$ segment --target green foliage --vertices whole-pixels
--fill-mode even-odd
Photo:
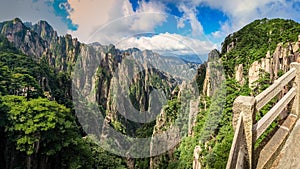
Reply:
[[[2,95],[9,94],[22,94],[22,89],[23,91],[27,89],[27,94],[29,98],[30,93],[36,96],[40,96],[41,95],[41,91],[39,87],[37,82],[34,77],[35,77],[39,76],[34,72],[39,72],[38,68],[32,59],[23,55],[12,53],[2,53],[0,50],[0,66],[1,64],[0,73],[1,76],[0,79],[1,86],[0,91]],[[34,91],[29,90],[30,88],[34,88]]]
[[[280,77],[284,74],[284,71],[280,69],[279,71],[278,69],[278,73],[277,76]]]
[[[0,51],[5,52],[10,52],[19,53],[19,51],[14,47],[12,43],[8,41],[8,40],[4,35],[0,35]]]
[[[198,143],[197,137],[186,137],[184,138],[183,138],[181,143],[178,149],[177,150],[178,156],[179,156],[177,164],[179,165],[175,168],[192,168],[193,156],[193,152],[195,147]]]
[[[52,155],[59,151],[64,147],[68,146],[72,141],[72,136],[76,133],[75,131],[76,129],[75,120],[71,114],[69,109],[53,101],[49,101],[46,99],[34,99],[26,101],[24,97],[18,96],[4,96],[3,99],[4,105],[8,106],[9,110],[7,113],[7,119],[5,129],[8,133],[9,137],[16,143],[16,149],[25,152],[29,155],[40,152],[47,155]],[[61,142],[65,142],[62,145]]]
[[[114,155],[109,153],[103,149],[93,141],[92,136],[90,137],[84,137],[83,139],[79,138],[76,139],[76,145],[63,149],[63,153],[65,154],[63,157],[63,168],[73,169],[76,168],[98,169],[124,169],[126,165],[123,159]]]
[[[38,167],[45,168],[88,168],[92,169],[97,168],[126,168],[123,159],[114,155],[110,154],[88,139],[83,139],[81,130],[76,122],[76,118],[69,108],[72,108],[71,95],[71,80],[69,72],[59,72],[50,66],[48,59],[44,56],[37,60],[33,60],[32,57],[22,54],[4,37],[0,35],[0,136],[0,169],[3,165],[9,168],[23,168],[30,165],[34,168]],[[44,98],[44,92],[50,92],[50,99],[54,99],[57,101],[50,101]]]
[[[253,83],[253,84],[255,88],[253,90],[253,95],[257,96],[255,95],[257,95],[266,89],[270,86],[272,82],[271,81],[270,74],[261,70],[259,76],[260,76],[258,80]]]
[[[140,138],[146,138],[150,136],[152,136],[153,132],[153,129],[156,123],[155,121],[151,121],[153,122],[143,124],[142,127],[138,128],[136,132],[136,136]]]
[[[291,20],[277,19],[263,19],[261,20],[257,20],[251,23],[244,27],[240,30],[226,37],[222,45],[222,58],[225,70],[228,75],[232,75],[234,70],[234,66],[239,64],[243,64],[247,71],[247,69],[250,64],[259,59],[265,57],[268,50],[273,53],[278,43],[284,42],[293,42],[297,41],[297,37],[300,30],[300,24]],[[231,51],[227,52],[227,46],[234,41],[234,47]]]
[[[103,150],[87,136],[82,138],[83,134],[76,123],[74,115],[69,108],[72,108],[71,95],[71,80],[70,75],[78,50],[73,44],[71,36],[67,36],[52,42],[50,50],[56,58],[54,63],[48,56],[44,56],[38,60],[33,60],[32,57],[21,54],[4,36],[0,36],[0,96],[0,134],[1,152],[6,152],[7,162],[14,163],[10,168],[20,168],[26,165],[26,159],[31,159],[33,164],[49,160],[49,168],[76,168],[125,168],[124,160]],[[263,19],[254,21],[237,32],[227,37],[223,43],[221,56],[227,79],[222,89],[213,97],[201,96],[200,108],[193,131],[193,135],[184,137],[173,155],[175,157],[170,159],[168,154],[161,155],[159,168],[192,168],[193,154],[194,149],[198,144],[201,148],[200,161],[203,168],[225,168],[233,136],[232,122],[232,105],[235,98],[239,95],[255,95],[268,87],[270,83],[270,74],[262,73],[260,78],[257,82],[257,87],[252,91],[248,86],[248,82],[241,86],[234,78],[235,66],[243,63],[245,76],[251,63],[265,56],[268,50],[272,53],[279,42],[295,41],[300,30],[299,24],[290,20],[275,19],[273,20]],[[136,82],[130,85],[128,95],[134,107],[139,110],[148,109],[148,105],[142,105],[140,98],[148,99],[145,92],[154,89],[161,89],[169,97],[172,90],[167,82],[163,80],[162,75],[154,70],[148,80],[147,85],[142,82]],[[134,136],[144,138],[152,135],[154,130],[155,122],[143,124],[132,123],[116,114],[117,118],[110,121],[114,128],[122,133],[132,132]],[[181,120],[185,124],[185,117],[179,113],[187,105],[176,97],[172,97],[164,108],[163,125],[158,130],[165,130],[177,120]],[[108,84],[112,76],[107,68],[100,66],[96,73],[97,79],[97,87],[102,86],[98,83]],[[200,91],[202,90],[206,66],[199,68],[196,80]],[[149,158],[136,160],[135,168],[147,168],[150,162]],[[275,98],[257,114],[257,119],[261,118],[277,100]],[[129,74],[133,75],[135,64],[134,60],[125,59],[124,63],[129,66]],[[106,51],[113,56],[117,54],[114,46],[110,45]],[[52,99],[57,101],[50,101],[44,98],[43,92],[49,92]],[[259,142],[276,126],[275,122],[258,141]],[[7,29],[12,23],[0,24],[0,29]],[[226,47],[234,41],[234,48],[228,53]],[[182,97],[190,99],[192,95],[188,93],[181,93]],[[24,38],[26,31],[19,31],[16,35]],[[68,58],[67,53],[73,53],[75,58]],[[100,106],[102,115],[105,115],[104,106]],[[139,79],[143,78],[145,74],[141,73]],[[18,18],[11,22],[19,22]],[[279,71],[278,77],[284,73]],[[3,161],[0,153],[0,163]],[[186,129],[186,126],[179,126]]]
[[[87,168],[91,169],[98,168],[126,168],[122,159],[105,151],[89,138],[83,138],[79,135],[79,131],[73,115],[68,108],[55,102],[40,98],[27,101],[26,97],[18,96],[12,96],[8,95],[1,98],[3,102],[0,106],[0,117],[4,117],[0,119],[0,130],[3,126],[9,141],[6,146],[9,146],[20,152],[24,152],[31,160],[33,164],[39,163],[35,157],[43,158],[50,158],[63,155],[59,162],[60,168]],[[18,166],[17,162],[14,166]]]
[[[65,105],[71,108],[71,79],[69,74],[62,72],[57,72],[52,68],[50,67],[48,62],[46,58],[42,57],[38,62],[31,57],[21,54],[8,42],[6,38],[0,36],[0,85],[0,95],[18,95],[27,96],[27,99],[32,98],[43,97],[43,91],[51,91],[50,95],[54,98],[60,103]],[[46,84],[41,84],[44,83],[41,79],[45,79]],[[44,85],[42,90],[41,85]]]
[[[120,132],[121,133],[125,134],[126,132],[126,128],[125,127],[121,122],[117,121],[111,121],[111,124],[112,126],[115,130]]]
[[[164,108],[164,111],[169,123],[174,122],[175,118],[176,120],[180,109],[180,103],[178,99],[176,98],[174,99],[170,100],[169,99],[167,104]]]
[[[235,99],[238,95],[249,95],[251,91],[248,86],[249,85],[240,86],[239,83],[232,79],[228,78],[217,93],[212,97],[201,97],[200,102],[200,111],[197,116],[196,124],[193,129],[194,136],[185,137],[182,141],[179,147],[176,151],[178,155],[177,168],[192,168],[193,154],[194,149],[197,144],[201,147],[200,157],[200,162],[203,168],[224,168],[226,165],[233,137],[233,129],[231,124],[232,118],[232,106]]]

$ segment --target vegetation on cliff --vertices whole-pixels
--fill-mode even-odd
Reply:
[[[253,90],[249,88],[248,79],[248,71],[250,66],[253,62],[265,57],[268,51],[273,54],[278,43],[284,43],[284,45],[297,42],[300,31],[300,24],[291,20],[277,19],[263,19],[257,20],[247,25],[240,30],[226,37],[222,45],[222,50],[219,57],[222,61],[222,65],[224,69],[226,77],[225,84],[224,95],[218,95],[223,97],[214,98],[203,95],[200,99],[199,112],[197,116],[197,121],[193,129],[193,135],[185,137],[175,152],[177,158],[169,161],[171,166],[178,166],[178,168],[192,168],[194,156],[194,150],[195,146],[200,146],[199,160],[203,168],[225,168],[230,150],[233,137],[232,118],[232,108],[233,102],[238,95],[256,95],[268,87],[272,82],[268,73],[262,72],[259,78],[256,82],[256,86]],[[240,64],[244,65],[243,74],[246,81],[243,85],[235,80],[235,67]],[[272,100],[257,116],[258,119],[263,116],[274,102]],[[200,72],[197,79],[198,84],[202,88],[205,80]],[[220,114],[214,114],[214,110],[219,106],[224,106]],[[279,70],[279,77],[284,71]],[[271,128],[275,127],[277,123],[273,123]],[[266,134],[257,141],[260,142]]]
[[[193,163],[195,146],[199,146],[201,150],[199,154],[202,167],[207,168],[225,168],[233,136],[233,129],[231,124],[233,100],[239,95],[255,95],[264,89],[271,83],[270,74],[265,73],[256,81],[257,85],[252,91],[249,86],[247,72],[252,63],[266,56],[267,51],[274,52],[278,43],[283,42],[287,44],[295,42],[300,31],[300,25],[294,21],[279,19],[264,19],[254,21],[240,30],[228,36],[223,43],[221,54],[217,51],[214,59],[223,61],[212,65],[204,64],[199,67],[195,79],[200,93],[198,111],[191,132],[186,134],[179,144],[175,148],[160,156],[152,158],[136,159],[125,159],[109,153],[101,148],[88,137],[76,118],[72,101],[71,84],[71,73],[79,56],[87,58],[86,63],[82,62],[83,66],[80,73],[87,73],[86,67],[93,61],[101,62],[101,66],[95,68],[95,83],[92,78],[78,82],[78,86],[95,86],[96,100],[103,116],[114,129],[130,136],[144,138],[166,130],[175,123],[177,118],[185,123],[189,120],[179,115],[180,109],[185,103],[181,102],[180,97],[196,98],[189,93],[182,92],[172,76],[155,69],[147,69],[134,76],[128,87],[128,96],[134,108],[141,111],[150,110],[150,103],[149,93],[155,89],[161,89],[167,97],[166,104],[157,120],[147,123],[139,123],[125,119],[116,109],[114,94],[112,91],[117,82],[121,83],[132,73],[136,63],[129,59],[123,59],[129,55],[136,55],[141,51],[135,50],[123,52],[116,49],[113,45],[92,47],[80,43],[69,35],[59,37],[50,25],[43,20],[36,25],[25,25],[18,19],[11,21],[0,23],[0,147],[0,168],[39,168],[43,169],[58,168],[124,168],[128,167],[145,168],[151,167],[166,168],[192,168]],[[207,82],[207,75],[212,72],[211,77],[217,76],[222,66],[226,77],[218,89],[207,92],[208,85],[215,85],[221,78],[212,78],[211,82]],[[236,72],[235,67],[240,64],[244,64],[243,74],[245,78],[245,83],[237,82],[234,77]],[[112,81],[113,72],[117,69],[126,72]],[[5,37],[7,32],[13,32],[14,38],[9,40]],[[122,61],[129,67],[118,67]],[[190,126],[186,124],[180,124],[184,130]],[[145,55],[150,53],[152,58],[157,56],[148,50]],[[24,44],[25,39],[33,39]],[[208,67],[217,71],[207,71]],[[207,93],[214,93],[208,97]],[[260,116],[266,113],[261,111]]]

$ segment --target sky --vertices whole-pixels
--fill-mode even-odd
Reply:
[[[35,23],[40,20],[46,20],[61,35],[70,34],[85,43],[98,42],[103,45],[114,44],[121,49],[125,49],[134,47],[153,50],[163,54],[188,55],[206,55],[211,50],[215,48],[220,49],[221,43],[228,34],[238,30],[247,24],[257,19],[268,18],[279,18],[290,19],[300,22],[300,0],[197,0],[1,0],[0,13],[0,21],[10,20],[18,16],[23,21]]]

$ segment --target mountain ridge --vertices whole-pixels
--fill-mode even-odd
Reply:
[[[33,25],[28,23],[24,24],[17,18],[10,21],[0,23],[1,42],[0,47],[8,51],[0,51],[1,73],[13,73],[12,78],[21,83],[10,88],[4,78],[0,77],[1,84],[5,84],[3,88],[8,87],[7,93],[23,96],[30,100],[30,97],[46,97],[50,100],[54,100],[72,109],[72,99],[79,94],[87,99],[78,106],[85,107],[89,101],[96,102],[103,119],[103,129],[111,127],[120,133],[139,138],[152,137],[165,131],[177,123],[186,132],[179,144],[166,153],[158,156],[138,159],[128,158],[122,158],[129,168],[139,167],[144,168],[171,168],[175,166],[179,168],[191,168],[195,159],[200,167],[215,168],[223,168],[226,164],[233,133],[231,122],[232,110],[232,104],[237,95],[254,95],[264,88],[288,69],[288,65],[299,56],[300,40],[296,39],[300,31],[299,23],[288,20],[277,19],[273,20],[263,19],[254,21],[240,30],[226,37],[223,43],[221,52],[214,50],[209,53],[207,62],[200,65],[168,57],[164,58],[155,52],[147,50],[142,51],[136,48],[128,49],[123,51],[118,49],[113,45],[89,44],[82,43],[70,35],[58,36],[54,29],[45,20]],[[13,153],[18,159],[27,158],[13,163],[13,159],[8,159],[11,168],[24,165],[28,158],[24,152],[15,150],[13,152],[19,152],[20,156]],[[143,119],[139,122],[134,121],[135,117],[130,116],[125,112],[141,113],[154,120],[150,123],[144,123]],[[93,131],[95,125],[78,126],[81,130],[79,140],[84,142],[87,137],[85,131]],[[47,163],[43,168],[53,168],[53,161],[57,160],[58,168],[63,167],[58,152],[52,162]],[[153,96],[164,99],[166,104],[162,109],[158,109],[154,102]],[[115,146],[110,149],[122,148],[123,144],[115,142]],[[79,153],[70,155],[75,158],[84,159]],[[155,150],[148,147],[142,147],[151,149],[148,155],[155,154]],[[123,96],[129,100],[122,99],[118,106],[119,96]],[[78,73],[78,78],[71,76],[74,71]],[[0,133],[6,133],[2,127],[0,122]],[[100,159],[112,160],[115,156],[108,158],[101,157]],[[104,164],[108,161],[98,161],[93,158],[99,164]],[[185,106],[182,114],[180,114],[180,106]],[[91,117],[98,117],[97,114],[87,114]],[[155,116],[145,114],[154,111]],[[37,69],[36,75],[30,67]],[[39,156],[44,160],[50,156]],[[76,166],[85,165],[77,161]],[[258,83],[252,88],[252,82]],[[18,59],[25,60],[18,64]],[[21,70],[20,65],[27,68]],[[184,103],[185,97],[189,102]],[[83,108],[82,112],[89,112]],[[66,150],[73,150],[71,146]],[[24,62],[28,60],[29,66]],[[10,68],[10,62],[14,62]],[[40,165],[34,161],[34,165]],[[17,70],[13,69],[16,64]],[[152,91],[155,95],[151,96]]]

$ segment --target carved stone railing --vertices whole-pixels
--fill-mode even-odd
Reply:
[[[232,147],[231,146],[230,157],[232,157],[228,159],[227,168],[244,168],[244,159],[246,154],[245,149],[245,135],[243,127],[244,126],[243,121],[243,113],[241,113],[237,124],[236,126],[235,133],[233,140]]]
[[[269,87],[257,96],[256,97],[248,96],[241,96],[237,97],[233,104],[233,124],[235,132],[233,141],[230,152],[229,157],[226,168],[228,169],[239,168],[253,168],[253,164],[254,158],[253,159],[254,145],[257,140],[271,124],[288,105],[291,105],[290,113],[294,114],[298,116],[300,112],[300,63],[292,63],[290,71],[286,73],[278,79]],[[256,123],[255,118],[256,112],[258,112],[271,100],[275,97],[286,88],[290,83],[294,83],[293,84],[285,95]]]

